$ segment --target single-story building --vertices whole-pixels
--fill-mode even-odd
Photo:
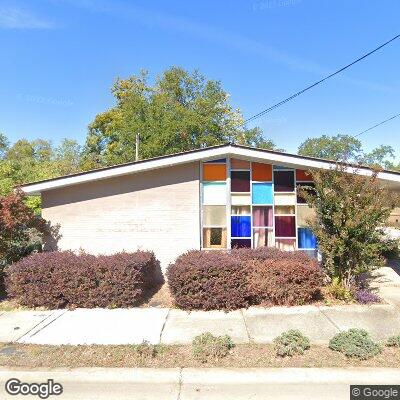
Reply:
[[[309,168],[329,169],[336,165],[333,161],[231,144],[227,144],[134,162],[56,178],[24,185],[21,190],[30,195],[42,195],[42,216],[54,226],[59,227],[59,236],[56,241],[48,238],[45,246],[49,249],[82,250],[95,254],[107,254],[120,251],[153,250],[164,268],[180,254],[190,249],[228,249],[236,246],[243,247],[275,246],[284,250],[302,249],[312,254],[316,254],[316,239],[306,225],[306,220],[312,218],[313,212],[297,192],[298,186],[312,185],[312,178],[306,173]],[[400,191],[400,172],[381,171],[378,178],[392,190]],[[368,175],[372,171],[366,167],[360,167],[356,173]]]

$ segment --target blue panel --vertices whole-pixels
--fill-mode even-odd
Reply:
[[[255,204],[273,204],[273,188],[272,183],[253,183],[252,186],[252,203]]]
[[[308,228],[298,228],[298,245],[299,249],[316,249],[317,247],[317,241],[315,236],[312,231]]]
[[[251,217],[249,216],[231,216],[231,237],[251,237]]]

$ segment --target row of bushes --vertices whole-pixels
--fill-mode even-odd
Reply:
[[[285,252],[272,248],[255,249],[233,249],[230,253],[217,251],[213,252],[191,251],[180,256],[167,270],[168,281],[171,293],[177,306],[184,309],[223,309],[228,310],[246,307],[253,304],[272,305],[286,305],[303,304],[311,301],[318,296],[323,282],[323,274],[316,261],[309,258],[304,252]],[[96,256],[83,253],[78,255],[70,251],[48,252],[33,254],[13,264],[7,269],[5,282],[8,296],[17,300],[22,305],[30,307],[43,306],[49,308],[80,307],[126,307],[138,305],[144,302],[154,289],[158,288],[162,279],[159,264],[152,252],[119,253],[107,256]]]
[[[44,306],[50,308],[79,307],[126,307],[138,305],[144,301],[160,283],[161,273],[159,263],[152,252],[138,251],[134,253],[122,253],[106,256],[96,256],[82,253],[78,255],[68,251],[62,252],[46,252],[33,254],[13,264],[7,268],[5,282],[8,296],[17,300],[22,305],[30,307]]]
[[[353,328],[335,335],[329,342],[329,348],[342,353],[349,358],[356,358],[360,360],[365,360],[375,356],[382,351],[382,347],[373,341],[367,331]],[[230,337],[226,335],[222,336],[215,336],[208,332],[194,338],[192,345],[193,356],[200,361],[204,363],[225,357],[235,345]],[[281,357],[292,356],[303,353],[310,348],[310,340],[298,330],[293,329],[283,333],[274,339],[274,344],[276,355]],[[400,335],[390,337],[386,343],[387,347],[400,347]]]
[[[284,252],[274,248],[262,248],[258,249],[234,249],[229,252],[215,251],[190,251],[180,256],[167,270],[168,284],[176,305],[184,309],[200,309],[204,310],[219,309],[229,310],[247,307],[251,305],[295,305],[309,303],[320,296],[324,281],[324,275],[316,260],[310,258],[303,252]],[[70,251],[33,254],[13,264],[6,271],[6,288],[9,296],[18,300],[20,304],[30,307],[44,306],[49,308],[78,307],[126,307],[140,305],[162,281],[159,263],[152,252],[121,253],[108,256],[96,256],[83,253],[78,255]],[[367,291],[363,290],[356,293],[362,302],[376,301],[376,297]],[[333,281],[329,287],[336,295],[345,289]]]
[[[168,284],[177,306],[184,309],[200,309],[204,310],[219,309],[229,310],[246,307],[253,304],[272,305],[294,305],[308,303],[320,295],[320,290],[324,283],[324,275],[316,260],[310,258],[303,252],[284,252],[274,248],[261,248],[256,250],[250,249],[233,249],[230,253],[214,251],[207,252],[201,251],[190,251],[182,255],[172,264],[167,269]]]

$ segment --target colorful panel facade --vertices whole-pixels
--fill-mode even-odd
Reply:
[[[271,206],[253,206],[252,208],[253,224],[254,227],[273,227],[273,207]]]
[[[231,216],[231,237],[235,238],[250,237],[251,235],[251,217],[249,216]]]
[[[239,171],[233,170],[235,171],[231,171],[231,192],[242,192],[249,193],[250,191],[250,171]]]
[[[225,181],[226,179],[227,172],[226,171],[226,164],[221,163],[209,164],[207,163],[203,165],[203,180],[206,181]]]
[[[295,175],[294,170],[275,170],[274,173],[274,188],[275,192],[294,192],[295,188]]]
[[[207,248],[213,248],[222,249],[227,247],[227,233],[225,228],[203,228],[203,235],[204,247]]]
[[[299,227],[298,230],[298,248],[301,249],[316,249],[317,245],[317,241],[315,236],[312,231],[308,228],[304,227]]]
[[[255,204],[272,205],[273,203],[273,184],[268,182],[264,183],[261,183],[257,182],[252,184],[252,203]]]
[[[226,206],[218,205],[205,205],[203,208],[203,226],[212,227],[214,226],[219,227],[225,227],[226,225]]]
[[[316,238],[308,227],[308,221],[316,214],[307,205],[299,192],[298,187],[312,186],[313,182],[307,171],[293,169],[280,165],[273,165],[266,163],[253,162],[247,159],[228,159],[203,162],[202,175],[202,248],[209,249],[244,247],[276,247],[283,250],[292,251],[298,249],[303,250],[312,255],[316,255],[317,249]]]
[[[225,205],[227,201],[226,190],[226,182],[203,182],[203,204],[208,205]]]
[[[253,162],[252,165],[252,180],[255,181],[272,181],[272,165],[268,164],[259,163]]]

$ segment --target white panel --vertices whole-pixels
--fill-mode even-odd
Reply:
[[[274,204],[278,206],[281,205],[283,206],[288,205],[295,205],[296,203],[296,195],[294,194],[289,194],[275,193],[274,196]]]
[[[203,205],[226,205],[226,184],[217,182],[203,182]]]
[[[234,205],[250,205],[251,203],[251,196],[248,194],[233,194],[231,198],[231,204]]]

